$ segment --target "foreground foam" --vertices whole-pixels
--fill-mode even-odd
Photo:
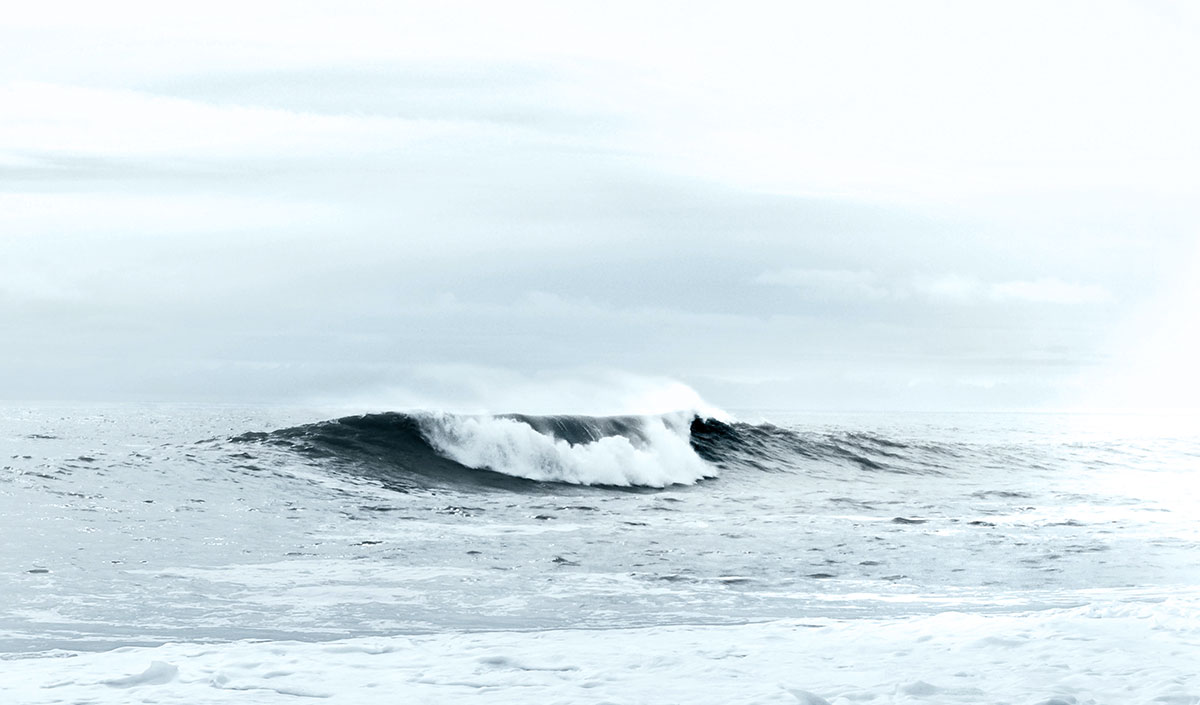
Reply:
[[[69,702],[115,705],[128,702],[257,703],[293,702],[296,696],[357,705],[380,703],[654,702],[718,704],[985,703],[1092,705],[1118,702],[1200,704],[1200,680],[1192,661],[1200,627],[1195,596],[1181,595],[1150,603],[1099,602],[1079,608],[996,615],[949,613],[902,619],[807,620],[727,626],[683,625],[643,629],[472,632],[363,638],[317,643],[276,641],[215,644],[178,644],[95,653],[58,652],[0,662],[0,693],[5,701],[34,705]]]

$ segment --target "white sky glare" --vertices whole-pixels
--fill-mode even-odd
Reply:
[[[718,406],[847,409],[1173,408],[1198,406],[1196,286],[1200,230],[1200,12],[1190,2],[581,3],[214,2],[186,11],[165,3],[40,3],[5,9],[0,33],[0,397],[15,399],[357,400],[486,403],[489,388],[511,406],[522,386],[578,391],[581,380],[678,379]]]

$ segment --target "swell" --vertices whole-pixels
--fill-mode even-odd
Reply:
[[[870,472],[923,475],[944,474],[962,457],[962,450],[946,444],[908,443],[861,431],[816,432],[782,427],[771,424],[730,423],[697,417],[691,424],[691,443],[701,457],[723,470],[746,469],[770,472],[806,472],[842,468]]]

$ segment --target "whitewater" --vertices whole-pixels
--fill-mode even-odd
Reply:
[[[313,698],[336,703],[1005,703],[1039,705],[1154,703],[1200,705],[1200,445],[1194,417],[1045,414],[827,414],[694,411],[619,416],[454,414],[435,410],[354,414],[328,409],[202,405],[13,405],[0,407],[0,563],[0,703],[291,703]]]

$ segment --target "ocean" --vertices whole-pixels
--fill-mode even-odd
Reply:
[[[200,405],[8,405],[0,408],[0,527],[4,532],[0,589],[0,703],[292,703],[305,696],[340,703],[1020,703],[1048,705],[1200,703],[1200,442],[1196,417],[1161,415],[810,413],[770,411],[609,416],[460,415],[433,411],[353,415],[334,409]]]

